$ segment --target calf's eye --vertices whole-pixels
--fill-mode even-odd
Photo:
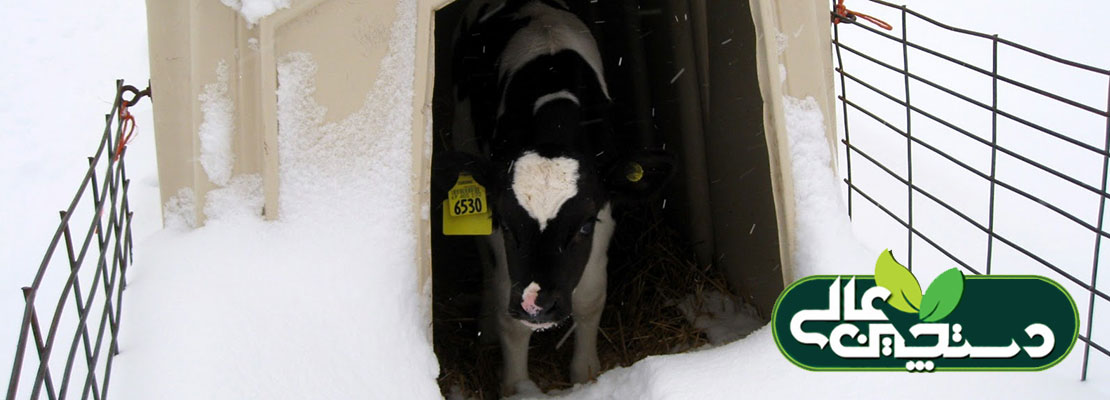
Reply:
[[[583,235],[588,235],[592,233],[594,229],[595,223],[595,221],[589,221],[581,226],[578,232],[578,234]]]

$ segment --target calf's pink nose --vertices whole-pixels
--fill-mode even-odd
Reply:
[[[523,291],[521,306],[523,310],[531,316],[536,316],[543,308],[535,304],[536,299],[540,290],[540,287],[537,283],[533,282]]]

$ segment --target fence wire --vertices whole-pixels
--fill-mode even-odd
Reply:
[[[1107,107],[1110,107],[1110,71],[1061,58],[999,37],[947,25],[905,7],[879,0],[870,1],[901,16],[901,26],[890,34],[853,19],[842,19],[844,27],[834,23],[833,44],[837,64],[835,70],[840,85],[838,99],[841,104],[845,155],[848,214],[852,215],[854,198],[861,198],[904,227],[907,233],[907,265],[912,268],[914,238],[919,239],[966,270],[976,274],[991,274],[996,242],[1004,244],[1039,264],[1046,271],[1045,275],[1066,280],[1081,288],[1084,293],[1072,293],[1082,314],[1086,315],[1086,328],[1078,337],[1083,346],[1081,379],[1086,380],[1092,349],[1110,357],[1106,345],[1093,339],[1093,331],[1096,299],[1110,300],[1106,292],[1096,287],[1102,241],[1110,236],[1103,228],[1106,208],[1108,168],[1110,164],[1110,109],[1102,109],[999,73],[999,49],[1015,50],[1020,54],[1048,61],[1074,74],[1093,74],[1107,78]],[[1049,261],[1049,257],[1028,249],[1015,239],[1001,235],[995,229],[996,193],[1001,190],[1020,196],[1090,232],[1095,247],[1090,276],[1074,274]],[[913,154],[925,150],[989,183],[988,210],[987,223],[979,221],[913,182]],[[1096,146],[999,107],[999,83],[1021,89],[1025,92],[1096,117],[1106,118],[1106,133],[1101,146]],[[1009,121],[1072,147],[1101,157],[1101,183],[1093,185],[1034,159],[1032,155],[999,144],[999,121]],[[985,264],[968,262],[921,231],[914,223],[914,194],[926,198],[986,235]],[[1026,189],[1020,184],[999,179],[997,164],[1000,153],[1046,174],[1054,179],[1098,196],[1097,221],[1093,223]],[[910,51],[931,56],[991,81],[991,98],[989,103],[975,99],[964,87],[949,87],[910,71]],[[900,136],[905,142],[905,173],[901,174],[878,159],[876,154],[867,152],[851,140],[851,116],[868,118],[884,126],[888,133]],[[970,109],[980,109],[991,114],[990,136],[943,117],[912,102],[910,88],[922,85],[946,94]],[[967,41],[989,41],[991,69],[978,66],[944,50],[926,46],[912,40],[906,22],[918,23],[952,33]],[[925,138],[914,134],[913,122],[922,120],[938,124],[990,150],[990,170],[985,172],[973,167],[970,161],[945,151]],[[904,218],[892,209],[897,205],[882,202],[853,179],[853,163],[863,162],[875,167],[905,187],[907,201]],[[858,45],[841,41],[841,29],[857,29],[883,38],[901,47],[900,59],[884,60]],[[892,93],[869,79],[845,68],[845,55],[852,59],[898,75],[902,82],[903,93]],[[862,90],[889,103],[875,106],[848,96],[849,82],[854,91]],[[920,33],[913,38],[921,38],[929,33]]]
[[[31,285],[22,289],[26,303],[6,397],[38,399],[44,393],[49,400],[62,399],[80,394],[81,398],[107,399],[113,359],[119,353],[118,336],[126,271],[132,259],[131,213],[127,195],[129,184],[125,169],[126,137],[126,122],[129,118],[123,96],[127,91],[136,95],[127,102],[132,104],[150,92],[140,92],[118,81],[116,95],[95,155],[88,157],[89,167],[67,209],[60,212],[60,223],[47,249]],[[45,297],[57,293],[57,299]]]

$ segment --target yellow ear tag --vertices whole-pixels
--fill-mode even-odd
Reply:
[[[459,177],[454,187],[449,190],[448,197],[443,203],[443,235],[488,235],[492,233],[492,221],[484,187],[476,182],[471,175],[463,173]]]
[[[639,163],[634,162],[630,162],[628,166],[630,171],[626,175],[626,179],[631,182],[639,182],[643,177],[644,171],[642,167]]]

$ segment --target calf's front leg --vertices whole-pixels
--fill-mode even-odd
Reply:
[[[593,379],[600,370],[600,363],[597,354],[597,337],[600,319],[605,304],[607,279],[607,256],[608,246],[616,226],[611,214],[610,205],[605,205],[598,215],[598,220],[595,225],[590,257],[581,279],[576,287],[572,297],[575,324],[577,324],[575,335],[575,347],[570,368],[572,382],[581,383]]]
[[[503,360],[503,368],[501,392],[502,396],[509,396],[517,392],[518,387],[530,388],[536,386],[529,381],[528,370],[528,347],[532,330],[508,315],[507,309],[510,281],[508,275],[507,262],[501,230],[496,230],[489,237],[489,244],[495,259],[494,268],[492,272],[492,284],[486,286],[484,304],[492,310],[487,310],[496,324]]]
[[[503,377],[501,395],[506,396],[514,394],[520,389],[527,391],[535,385],[528,378],[528,348],[532,330],[507,315],[498,318],[500,331],[500,336],[503,364]]]
[[[574,297],[574,306],[575,312],[574,317],[576,325],[575,332],[575,345],[570,368],[572,383],[581,383],[586,382],[594,378],[600,370],[600,364],[597,353],[597,337],[599,324],[605,300],[604,283],[602,283],[602,289],[600,296],[590,299],[579,300],[577,292]]]

